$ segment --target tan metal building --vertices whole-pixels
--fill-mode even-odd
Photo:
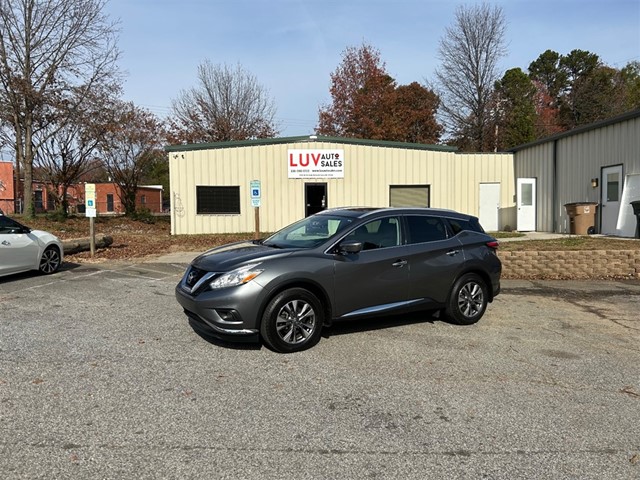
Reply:
[[[257,208],[260,232],[275,231],[303,217],[324,209],[342,206],[426,206],[455,210],[477,216],[488,231],[501,229],[508,225],[515,226],[515,189],[512,153],[482,154],[459,154],[454,148],[442,146],[326,137],[306,136],[208,144],[170,146],[166,148],[169,155],[170,173],[172,234],[235,233],[254,231]]]
[[[595,232],[628,237],[634,237],[636,226],[636,219],[630,202],[640,200],[640,109],[626,114],[549,137],[514,149],[514,165],[517,188],[517,230],[522,231],[533,230],[562,233],[570,233],[571,218],[567,213],[565,204],[578,203],[591,204],[587,213],[593,216],[592,222]]]

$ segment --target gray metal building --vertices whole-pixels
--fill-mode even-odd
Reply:
[[[635,110],[624,115],[559,134],[513,149],[516,190],[517,229],[521,231],[532,230],[562,233],[569,233],[570,217],[566,214],[565,204],[580,202],[596,203],[595,228],[598,233],[629,237],[634,237],[636,221],[630,201],[640,200],[640,110]]]

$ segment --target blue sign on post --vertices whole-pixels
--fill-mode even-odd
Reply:
[[[252,206],[255,207],[261,207],[261,184],[259,180],[254,180],[250,182],[250,190]]]

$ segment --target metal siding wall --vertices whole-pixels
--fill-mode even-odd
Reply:
[[[605,146],[598,140],[598,131],[592,131],[584,134],[568,137],[558,141],[557,154],[557,180],[558,184],[557,201],[558,225],[556,230],[560,232],[569,232],[569,218],[564,207],[565,203],[580,202],[599,202],[597,189],[593,189],[590,184],[590,179],[598,176],[597,158],[601,157],[601,148]]]
[[[553,160],[553,142],[550,142],[517,152],[514,157],[515,175],[514,182],[519,178],[536,178],[536,190],[537,205],[536,220],[537,230],[549,232],[553,231],[553,185],[554,181]]]
[[[623,164],[623,176],[634,173],[640,173],[640,119],[637,118],[575,135],[559,141],[559,186],[558,207],[562,214],[561,219],[560,231],[568,231],[568,218],[563,207],[564,203],[585,201],[600,203],[601,197],[601,167]],[[599,178],[600,184],[598,188],[591,188],[591,178]],[[623,205],[622,208],[631,208]]]
[[[513,200],[515,192],[513,158],[511,154],[499,154],[456,154],[456,167],[454,173],[454,178],[449,184],[453,189],[454,201],[453,205],[444,208],[452,208],[478,217],[480,208],[480,183],[500,183],[500,227],[507,225],[515,226],[515,206]]]
[[[297,143],[176,152],[169,153],[172,206],[172,234],[184,234],[226,232],[249,232],[254,230],[254,216],[248,189],[250,180],[260,180],[262,188],[262,205],[260,209],[260,225],[263,232],[276,230],[304,216],[305,212],[304,183],[327,183],[328,207],[351,206],[389,206],[389,185],[430,185],[431,207],[457,209],[477,216],[479,211],[479,182],[501,182],[502,203],[506,212],[514,207],[513,156],[509,154],[493,154],[479,155],[444,152],[318,142]],[[345,153],[345,179],[288,179],[287,149],[343,149]],[[196,215],[195,185],[240,185],[241,215]]]
[[[538,231],[553,231],[553,210],[555,210],[558,223],[555,230],[559,232],[566,232],[569,228],[569,220],[564,207],[565,203],[586,201],[600,203],[600,186],[594,190],[591,186],[591,178],[600,178],[601,167],[624,164],[624,175],[640,173],[640,118],[635,118],[563,138],[557,140],[557,203],[553,205],[553,141],[515,152],[515,178],[537,178],[538,202]]]

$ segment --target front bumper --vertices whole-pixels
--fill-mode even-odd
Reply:
[[[183,308],[185,313],[189,318],[192,326],[203,333],[220,339],[236,341],[259,341],[259,322],[260,308],[264,291],[262,287],[255,282],[250,282],[240,286],[212,291],[207,291],[193,295],[184,290],[182,280],[175,288],[176,299]]]

